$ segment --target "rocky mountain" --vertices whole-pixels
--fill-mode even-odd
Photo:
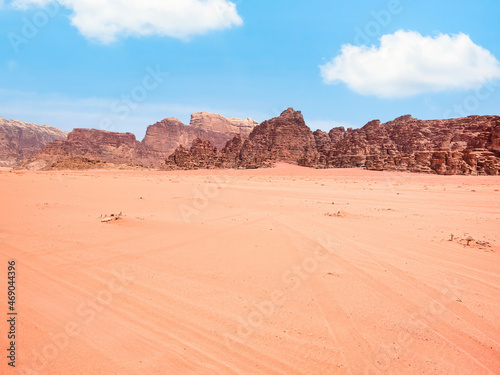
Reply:
[[[300,111],[295,111],[290,107],[278,117],[265,121],[254,129],[250,135],[249,139],[258,158],[273,161],[283,161],[293,163],[302,162],[309,165],[309,160],[316,160],[319,155],[316,146],[314,135],[306,124]]]
[[[154,166],[160,164],[162,159],[168,156],[168,154],[155,151],[145,146],[137,140],[134,134],[113,132],[95,129],[79,129],[77,128],[68,134],[67,139],[54,141],[48,145],[36,155],[25,160],[17,165],[16,168],[27,169],[52,169],[59,167],[75,164],[76,169],[83,169],[87,167],[92,167],[105,164],[139,166]],[[101,162],[96,164],[96,161]]]
[[[0,166],[9,167],[13,166],[24,158],[35,154],[44,148],[45,146],[53,141],[66,138],[67,132],[46,125],[42,126],[34,124],[22,122],[17,120],[8,120],[0,117]]]
[[[253,129],[259,123],[249,118],[245,120],[233,117],[227,118],[220,115],[206,112],[200,112],[198,113],[193,113],[191,117],[190,125],[186,125],[177,119],[173,118],[168,118],[148,127],[145,137],[142,143],[156,151],[167,153],[169,156],[179,146],[189,147],[196,138],[210,141],[217,149],[222,149],[227,141],[238,135],[247,137]]]
[[[164,152],[169,155],[180,145],[184,145],[191,144],[193,140],[199,137],[203,138],[204,134],[184,124],[179,120],[175,118],[167,118],[148,127],[144,138],[142,142],[143,145],[159,152]]]
[[[371,170],[392,170],[446,174],[480,174],[495,175],[500,174],[500,116],[473,116],[459,119],[423,121],[415,119],[409,115],[403,116],[384,124],[377,120],[372,121],[359,129],[334,128],[328,133],[318,130],[313,133],[306,125],[300,112],[289,108],[278,117],[264,122],[255,128],[246,140],[239,136],[228,142],[220,152],[213,150],[213,144],[204,144],[204,149],[210,149],[210,157],[203,161],[205,154],[199,151],[199,141],[195,142],[190,149],[182,147],[183,158],[177,158],[175,153],[167,159],[165,168],[248,168],[265,166],[277,161],[284,161],[310,167],[320,168],[343,167],[365,167]]]
[[[199,137],[193,141],[190,150],[181,145],[174,152],[167,160],[167,162],[172,168],[170,169],[209,169],[218,168],[221,166],[219,160],[221,155],[218,151],[217,148],[212,145],[210,141],[201,140]]]
[[[275,162],[282,161],[315,168],[350,167],[364,167],[371,170],[391,170],[445,174],[471,174],[500,175],[500,116],[473,116],[458,119],[422,121],[407,115],[383,124],[377,119],[358,129],[335,128],[327,132],[319,130],[312,132],[306,124],[300,111],[289,108],[279,116],[257,125],[253,120],[227,119],[219,115],[203,112],[192,114],[190,126],[170,117],[148,127],[145,138],[140,143],[132,133],[117,133],[91,129],[75,129],[64,139],[57,140],[49,144],[41,151],[18,164],[18,168],[37,169],[70,168],[94,168],[114,166],[139,167],[152,167],[164,169],[231,168],[255,168],[271,166]]]
[[[426,121],[415,119],[411,115],[406,115],[384,124],[377,120],[371,121],[362,128],[339,132],[333,137],[328,151],[324,152],[324,166],[329,167],[365,167],[371,170],[392,170],[446,174],[499,174],[500,160],[499,144],[500,116],[470,116],[466,118],[443,120],[430,120]]]
[[[205,112],[192,113],[191,117],[190,126],[200,130],[229,134],[240,135],[246,138],[259,123],[250,118],[244,119],[233,117],[226,118],[217,114]]]
[[[97,168],[124,166],[158,167],[178,147],[184,145],[191,145],[194,140],[203,139],[211,142],[221,149],[227,141],[240,134],[246,135],[258,124],[249,118],[245,120],[234,118],[227,119],[222,116],[205,112],[193,113],[190,126],[183,124],[180,120],[173,118],[168,118],[148,127],[144,138],[141,142],[137,141],[135,135],[128,133],[120,133],[94,129],[75,129],[69,133],[67,139],[54,142],[49,144],[35,155],[24,159],[15,167],[22,169],[41,169],[70,168],[74,169]]]
[[[282,161],[295,163],[319,159],[313,134],[306,124],[300,111],[295,111],[290,107],[278,117],[266,121],[255,127],[249,135],[248,139],[239,135],[227,142],[220,152],[209,140],[202,141],[201,138],[194,140],[190,149],[183,146],[178,148],[166,161],[166,168],[179,168],[183,169],[204,168],[255,168],[272,165],[273,162]],[[211,160],[208,164],[206,159]]]

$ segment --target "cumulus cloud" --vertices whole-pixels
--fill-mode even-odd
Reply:
[[[142,36],[155,35],[186,39],[194,35],[202,34],[214,30],[219,30],[241,25],[243,21],[237,11],[235,4],[227,0],[84,0],[58,0],[59,5],[72,10],[71,22],[85,37],[107,43],[113,42],[120,36]],[[12,5],[19,9],[26,9],[32,6],[43,7],[53,0],[14,0]]]
[[[395,33],[382,36],[378,47],[344,45],[339,55],[325,65],[320,66],[323,79],[328,84],[345,83],[351,90],[364,95],[372,95],[383,98],[407,97],[429,92],[476,89],[488,82],[500,79],[500,65],[498,60],[487,50],[473,43],[469,36],[461,33],[454,35],[441,34],[435,37],[423,36],[417,32],[400,30]]]

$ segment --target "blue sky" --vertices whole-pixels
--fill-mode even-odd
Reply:
[[[68,131],[78,126],[133,132],[141,139],[147,126],[166,117],[176,117],[188,124],[191,112],[204,111],[216,112],[225,116],[250,117],[260,121],[276,116],[289,106],[302,111],[310,128],[327,130],[336,125],[359,127],[373,119],[388,121],[406,113],[425,120],[474,114],[499,114],[500,81],[500,2],[496,0],[461,1],[393,0],[314,1],[214,0],[180,0],[106,1],[62,0],[58,3],[41,0],[8,0],[0,3],[0,116],[55,126]],[[180,12],[174,5],[183,4]]]

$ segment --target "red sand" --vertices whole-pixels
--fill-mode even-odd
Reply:
[[[0,342],[4,355],[7,348],[7,259],[17,259],[17,368],[11,370],[2,354],[0,373],[83,374],[500,374],[500,281],[499,270],[500,198],[500,177],[441,176],[353,170],[317,170],[281,165],[272,170],[163,172],[121,171],[28,172],[0,171],[0,241],[3,319]],[[101,215],[123,212],[123,219],[102,224]],[[465,246],[468,235],[475,239]]]

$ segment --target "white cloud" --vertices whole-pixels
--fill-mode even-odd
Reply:
[[[209,31],[229,28],[243,23],[237,11],[235,4],[227,0],[88,0],[58,0],[59,4],[73,11],[71,22],[85,37],[98,40],[104,43],[111,43],[120,36],[146,36],[151,35],[168,36],[182,39],[186,39],[193,35],[203,34]],[[31,6],[43,7],[53,0],[14,0],[12,5],[19,9],[26,9]]]
[[[364,95],[373,95],[384,98],[407,97],[423,93],[462,89],[465,90],[478,88],[488,82],[500,79],[500,65],[497,59],[487,50],[473,43],[468,35],[462,34],[453,35],[441,34],[435,37],[425,37],[417,32],[400,30],[395,33],[382,36],[379,47],[344,45],[339,55],[325,65],[320,66],[323,79],[327,84],[337,84],[343,81],[351,90]]]

